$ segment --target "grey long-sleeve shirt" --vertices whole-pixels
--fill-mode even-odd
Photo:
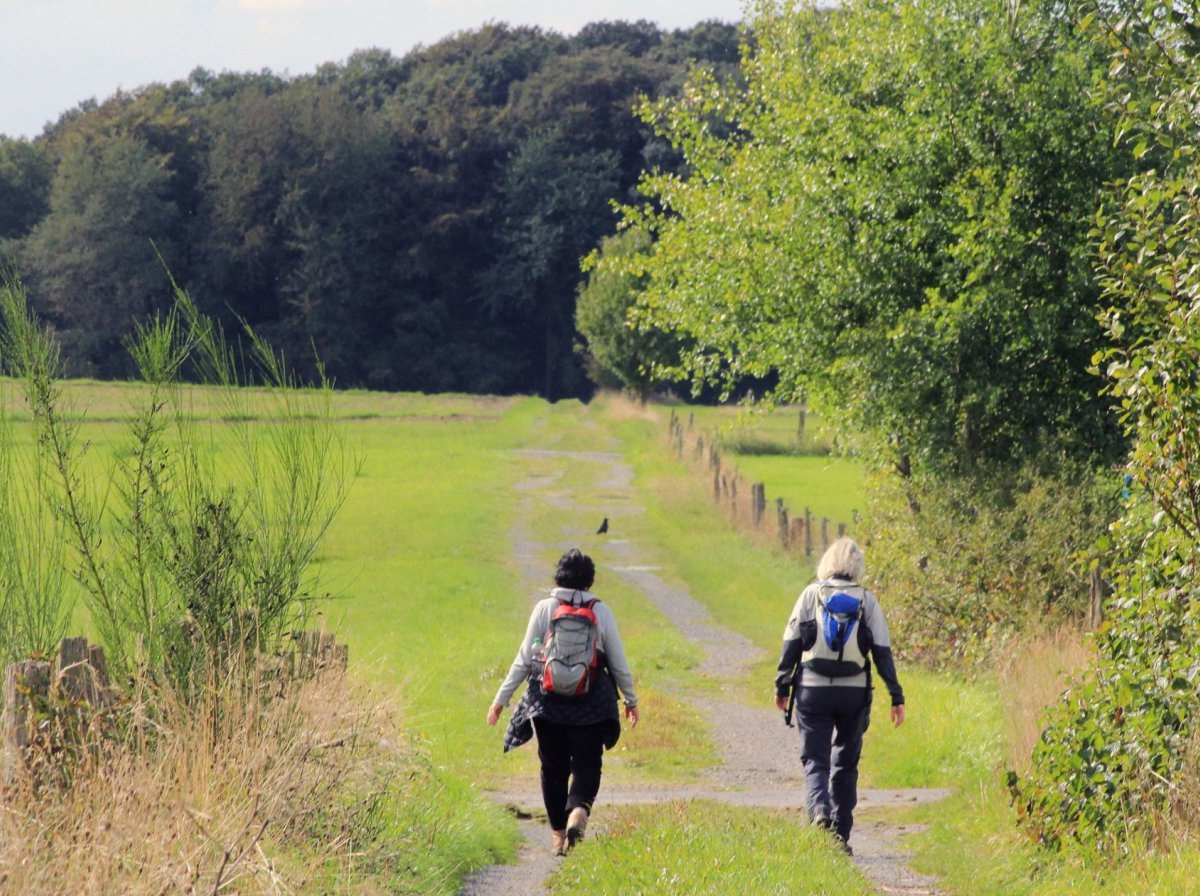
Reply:
[[[524,638],[510,668],[493,701],[498,706],[507,706],[518,687],[528,679],[534,662],[534,642],[545,637],[553,611],[561,601],[573,602],[577,605],[588,600],[597,600],[592,609],[596,616],[598,631],[598,649],[604,653],[605,659],[626,706],[636,706],[637,702],[632,675],[615,619],[609,607],[589,592],[555,587],[549,597],[539,602],[532,611]]]

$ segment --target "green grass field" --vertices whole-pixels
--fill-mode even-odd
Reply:
[[[502,756],[499,730],[484,726],[484,714],[518,644],[532,600],[512,548],[524,481],[530,477],[567,475],[586,500],[603,498],[606,485],[586,463],[569,466],[529,449],[620,451],[635,471],[638,499],[647,512],[627,522],[629,536],[652,545],[662,578],[683,584],[717,619],[774,655],[790,604],[812,574],[802,561],[750,543],[714,510],[703,475],[673,458],[666,441],[667,409],[636,412],[617,400],[548,405],[540,400],[350,393],[336,396],[337,428],[360,463],[347,500],[317,557],[314,586],[334,595],[319,606],[323,623],[350,645],[352,673],[383,701],[400,701],[400,735],[421,755],[425,773],[411,781],[404,804],[384,814],[389,835],[411,850],[404,892],[452,894],[473,866],[512,857],[518,834],[512,821],[481,794],[513,778],[535,781],[536,758],[530,749]],[[948,892],[966,894],[1190,893],[1199,861],[1193,847],[1128,864],[1079,868],[1042,856],[1022,839],[1005,802],[1003,724],[993,683],[942,678],[900,664],[909,699],[909,722],[900,731],[879,733],[865,752],[862,784],[877,787],[953,786],[957,794],[945,804],[913,811],[912,818],[930,826],[916,841],[920,867],[941,874]],[[571,891],[573,875],[587,874],[593,893],[788,893],[800,862],[811,877],[809,892],[867,892],[848,861],[805,840],[811,835],[786,814],[754,813],[707,804],[669,805],[617,811],[612,833],[579,852],[552,885],[552,893]],[[624,739],[613,765],[627,781],[684,779],[714,758],[703,729],[673,695],[697,661],[696,652],[644,597],[612,578],[602,584],[622,623],[647,710],[647,723]],[[769,488],[813,496],[814,510],[833,516],[860,506],[862,477],[856,463],[818,455],[755,454],[737,460],[760,471]],[[133,386],[85,383],[71,385],[73,401],[84,408],[97,476],[119,445]],[[766,661],[740,684],[747,700],[761,701],[774,664]],[[562,507],[529,507],[526,523],[537,531],[561,524]],[[221,437],[223,422],[197,392],[194,412]],[[537,558],[549,583],[557,545]],[[886,728],[886,707],[877,706],[876,732]],[[578,523],[583,543],[596,520]],[[697,426],[721,412],[697,411]]]
[[[694,432],[721,446],[723,463],[736,469],[748,483],[764,483],[769,506],[779,497],[793,515],[802,515],[807,507],[817,527],[824,517],[830,521],[831,533],[836,534],[838,522],[851,528],[864,506],[864,475],[862,464],[855,458],[839,454],[834,449],[840,441],[827,423],[806,413],[804,431],[800,432],[798,408],[784,407],[769,411],[749,411],[736,407],[703,407],[678,411],[681,420],[692,423]]]

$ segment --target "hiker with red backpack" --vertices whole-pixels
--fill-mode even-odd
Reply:
[[[807,813],[811,822],[832,832],[847,854],[857,798],[858,765],[872,702],[872,662],[891,697],[891,720],[897,728],[905,719],[904,695],[897,678],[886,621],[876,596],[859,584],[866,570],[863,551],[853,539],[842,537],[829,546],[817,565],[817,580],[800,594],[785,628],[782,653],[775,682],[775,703],[790,726],[793,707],[800,738]]]
[[[603,751],[614,747],[620,735],[618,688],[625,704],[625,716],[634,727],[640,719],[632,676],[612,611],[589,591],[596,575],[593,560],[575,548],[560,557],[551,596],[539,602],[532,612],[522,644],[487,714],[487,724],[493,727],[522,681],[529,681],[528,689],[513,713],[504,740],[505,752],[537,735],[543,800],[552,832],[552,852],[562,856],[582,838],[600,785]]]

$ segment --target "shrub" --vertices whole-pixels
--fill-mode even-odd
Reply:
[[[897,648],[930,665],[982,666],[1020,632],[1052,630],[1082,620],[1087,610],[1091,561],[1120,500],[1116,476],[1073,461],[1034,464],[985,480],[915,475],[907,478],[877,474],[871,488],[866,527],[872,583],[888,600],[889,618]]]
[[[11,277],[0,291],[4,362],[21,382],[33,420],[35,481],[39,483],[37,512],[16,528],[31,533],[24,556],[4,555],[15,536],[0,536],[0,580],[14,569],[63,569],[63,557],[73,557],[91,616],[117,680],[154,676],[185,690],[241,651],[275,651],[286,632],[302,626],[312,583],[305,579],[317,546],[343,499],[350,469],[332,423],[329,386],[300,389],[268,346],[248,330],[250,371],[178,287],[173,312],[138,329],[129,346],[144,381],[129,427],[128,440],[106,480],[84,474],[88,443],[79,437],[80,414],[62,402],[58,346],[29,310],[21,284]],[[216,420],[197,421],[190,405],[193,394],[180,383],[185,371],[213,384]],[[251,391],[240,387],[252,376],[266,387]]]

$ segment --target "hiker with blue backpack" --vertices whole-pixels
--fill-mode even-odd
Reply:
[[[504,740],[505,752],[529,740],[536,733],[541,771],[542,796],[552,833],[552,853],[561,857],[583,837],[600,784],[604,750],[613,748],[620,735],[619,689],[631,727],[637,724],[639,717],[633,679],[614,616],[608,606],[590,592],[596,572],[592,559],[575,548],[559,558],[552,595],[536,604],[516,656],[487,713],[487,724],[493,727],[521,683],[528,681],[528,688],[513,713]]]
[[[832,832],[847,854],[857,798],[858,766],[872,703],[873,670],[882,679],[891,698],[891,720],[897,728],[905,719],[904,695],[896,673],[886,621],[876,596],[859,584],[865,572],[865,557],[858,543],[843,536],[830,545],[817,565],[817,581],[807,586],[798,599],[785,628],[782,653],[775,682],[775,702],[790,726],[793,708],[799,733],[808,820]]]

